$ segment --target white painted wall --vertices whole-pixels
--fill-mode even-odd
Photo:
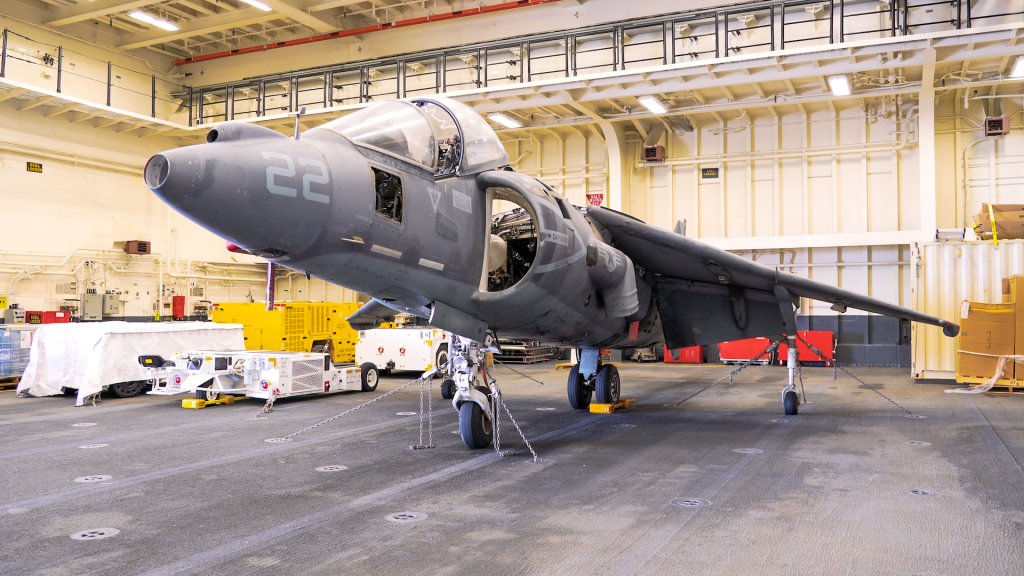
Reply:
[[[159,303],[167,303],[162,315],[170,315],[171,295],[186,295],[188,311],[201,300],[222,301],[264,300],[265,265],[257,258],[227,252],[224,242],[171,210],[143,185],[141,168],[152,153],[178,145],[174,140],[154,138],[148,139],[93,130],[64,120],[12,115],[0,123],[0,204],[5,217],[0,246],[0,293],[27,310],[53,310],[76,301],[86,289],[120,291],[126,316],[151,316]],[[285,271],[277,282],[278,300],[356,300],[356,293]],[[129,256],[120,249],[119,241],[146,240],[151,241],[154,254]],[[43,174],[27,172],[26,162],[42,162]]]
[[[919,195],[936,194],[939,228],[962,228],[983,202],[1024,203],[1024,119],[1020,98],[1003,100],[1001,111],[1011,119],[1012,132],[1006,136],[985,138],[981,130],[982,104],[975,99],[965,111],[954,90],[938,99],[936,129],[937,190],[922,190],[919,186],[916,103],[908,98],[897,118],[894,102],[876,101],[839,107],[761,109],[741,117],[727,113],[692,117],[695,132],[664,138],[667,160],[662,163],[641,163],[642,136],[634,126],[627,125],[624,164],[629,167],[623,203],[624,211],[656,225],[672,230],[677,221],[687,220],[687,234],[713,243],[726,238],[745,247],[737,252],[769,266],[911,307],[910,245],[887,239],[892,233],[920,231]],[[550,182],[576,204],[586,203],[585,193],[607,190],[607,163],[603,138],[587,125],[569,129],[538,131],[505,142],[515,168]],[[764,245],[809,234],[833,235],[865,232],[872,246],[764,249]],[[801,314],[834,314],[827,305],[805,301]],[[719,179],[701,179],[702,167],[719,167]],[[935,231],[921,231],[922,239],[931,237]]]

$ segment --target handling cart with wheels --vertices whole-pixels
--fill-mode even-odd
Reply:
[[[207,401],[214,401],[225,395],[239,395],[263,399],[334,393],[344,391],[371,391],[377,388],[378,377],[377,370],[372,364],[336,366],[331,363],[329,354],[258,351],[192,351],[173,354],[169,360],[153,355],[139,356],[139,362],[151,372],[154,387],[148,394],[161,395],[194,394],[196,398]]]

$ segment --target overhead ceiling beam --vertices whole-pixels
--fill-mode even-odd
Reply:
[[[334,25],[315,16],[287,0],[261,0],[273,10],[286,17],[296,21],[320,33],[332,32],[338,28]]]
[[[98,0],[94,2],[82,3],[70,8],[58,9],[54,11],[54,19],[45,22],[46,25],[55,27],[64,26],[96,18],[102,18],[110,15],[128,11],[154,4],[154,0]]]
[[[182,26],[177,31],[169,32],[161,30],[142,33],[129,36],[117,48],[126,49],[134,49],[217,32],[227,29],[279,19],[282,15],[272,12],[265,12],[256,8],[250,8],[242,10],[231,11],[211,16],[195,19]]]
[[[21,88],[16,88],[12,89],[8,89],[6,92],[0,93],[0,102],[14,98],[19,96],[27,91],[27,89]]]
[[[26,105],[18,109],[19,112],[24,112],[40,106],[48,104],[52,102],[56,98],[52,97],[42,97],[37,99],[33,102]]]
[[[311,12],[316,12],[328,10],[336,8],[344,7],[363,2],[366,0],[326,0],[328,1],[319,2],[307,6],[306,9]]]

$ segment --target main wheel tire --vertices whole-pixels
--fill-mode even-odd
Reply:
[[[799,408],[799,399],[797,393],[791,390],[784,393],[783,400],[785,414],[789,416],[797,415]]]
[[[579,373],[579,364],[575,364],[572,368],[569,373],[567,384],[567,392],[570,405],[575,409],[580,410],[584,410],[588,408],[591,401],[591,397],[592,391],[586,384],[583,378]]]
[[[620,398],[620,377],[616,367],[610,364],[601,366],[596,377],[595,388],[596,402],[603,404],[615,404],[619,402]]]
[[[145,388],[150,382],[142,379],[137,381],[122,382],[111,385],[109,389],[116,397],[124,398],[135,397],[142,393]]]
[[[373,391],[377,388],[379,381],[379,373],[377,368],[372,362],[367,362],[360,365],[361,375],[361,389],[364,391]]]
[[[446,400],[450,400],[454,398],[457,388],[454,380],[450,379],[445,379],[442,383],[440,387],[441,397]]]
[[[434,377],[442,377],[448,373],[446,364],[449,361],[448,348],[447,344],[442,344],[439,348],[436,354],[434,367],[437,368],[444,366],[443,371],[439,371]]]
[[[479,449],[488,447],[493,439],[493,427],[491,422],[487,419],[479,405],[471,401],[467,401],[459,407],[459,423],[460,435],[465,445],[471,449]]]

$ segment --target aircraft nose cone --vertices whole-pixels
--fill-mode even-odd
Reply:
[[[143,172],[145,184],[172,208],[202,227],[255,254],[277,258],[301,253],[317,239],[328,216],[332,191],[329,172],[323,156],[313,147],[301,147],[283,138],[278,141],[261,140],[253,143],[208,143],[165,151],[150,157]]]

